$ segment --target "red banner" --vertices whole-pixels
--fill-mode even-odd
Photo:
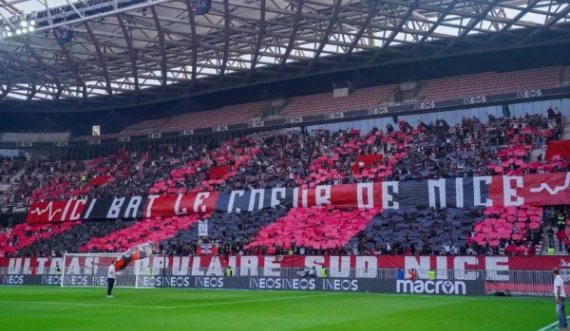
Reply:
[[[493,202],[493,206],[544,205],[566,205],[570,204],[570,173],[553,173],[549,174],[541,174],[524,176],[497,176],[493,177],[492,183],[489,187],[490,197]]]
[[[76,221],[81,219],[81,216],[85,208],[87,202],[86,198],[81,200],[76,200],[60,201],[39,203],[35,203],[30,206],[26,220],[26,222],[31,223],[62,222],[65,221]]]
[[[552,141],[548,144],[545,157],[545,160],[551,160],[557,156],[558,155],[560,159],[570,159],[570,140],[562,140],[560,141]]]
[[[209,255],[192,257],[184,256],[153,257],[151,263],[162,268],[169,267],[188,270],[202,268],[206,269],[214,265],[239,267],[255,269],[269,267],[273,270],[281,268],[302,268],[316,266],[321,266],[331,269],[394,269],[398,268],[424,270],[434,269],[439,270],[465,270],[510,271],[521,270],[550,271],[555,267],[563,269],[570,269],[570,256],[534,256],[530,257],[512,256],[394,256],[390,255],[374,256],[232,256],[226,257]],[[58,265],[63,267],[63,258],[0,258],[0,268],[6,268],[8,274],[47,274]],[[86,267],[91,268],[99,262],[98,257],[81,256],[68,259],[65,263],[66,267],[73,266],[81,270]]]
[[[225,175],[231,171],[231,166],[227,165],[225,166],[219,166],[211,168],[210,172],[209,173],[209,179],[223,179]]]

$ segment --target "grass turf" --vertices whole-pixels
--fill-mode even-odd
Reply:
[[[175,289],[115,289],[115,298],[109,299],[105,298],[105,289],[85,288],[68,289],[29,286],[25,287],[0,287],[0,330],[13,331],[25,330],[94,331],[134,330],[139,331],[200,330],[260,331],[265,330],[327,331],[342,330],[358,331],[387,330],[443,330],[447,331],[488,330],[499,330],[534,331],[555,321],[553,300],[545,298],[457,297],[318,292],[185,290]]]

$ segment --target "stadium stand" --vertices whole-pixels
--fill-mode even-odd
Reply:
[[[484,96],[509,92],[518,92],[527,90],[548,88],[560,86],[563,82],[564,67],[560,66],[547,67],[507,72],[487,72],[427,80],[418,82],[414,96],[400,100],[396,97],[401,85],[393,84],[354,89],[348,96],[335,98],[332,92],[289,98],[281,112],[281,116],[294,118],[298,117],[338,112],[371,109],[381,105],[422,101],[440,101],[458,98]],[[139,135],[146,135],[152,132],[173,132],[191,129],[205,128],[243,123],[247,123],[253,119],[262,117],[264,108],[272,101],[261,101],[227,106],[209,111],[191,112],[167,118],[149,120],[130,125],[117,134],[103,134],[101,138],[108,139],[119,137]],[[83,141],[93,139],[89,135],[72,138],[73,141]]]
[[[482,96],[510,92],[525,91],[523,90],[545,88],[559,86],[562,72],[562,67],[556,66],[554,67],[549,67],[502,73],[494,72],[488,72],[429,80],[422,83],[424,85],[420,94],[420,99],[435,101],[445,100],[457,97],[467,97]]]
[[[163,125],[158,126],[159,130],[163,132],[170,132],[207,127],[212,127],[222,125],[227,125],[239,123],[246,123],[252,118],[259,116],[266,102],[257,102],[253,103],[250,103],[228,106],[216,110],[182,114],[173,117]],[[124,135],[129,132],[123,131]]]
[[[469,117],[452,126],[443,119],[430,123],[419,122],[415,127],[404,120],[383,129],[375,128],[368,133],[355,129],[337,131],[317,130],[310,134],[297,130],[261,133],[225,141],[218,147],[208,149],[206,145],[166,146],[141,153],[123,150],[107,156],[84,161],[26,160],[22,158],[2,158],[3,182],[11,181],[15,170],[25,168],[25,174],[11,185],[13,189],[3,193],[3,200],[15,201],[29,197],[30,201],[62,199],[71,197],[174,193],[289,186],[314,187],[319,184],[355,183],[364,181],[405,180],[479,175],[541,173],[568,171],[568,163],[565,159],[531,160],[532,150],[543,148],[549,141],[561,138],[564,126],[560,112],[549,109],[546,116],[537,114],[514,117],[489,117],[487,121]],[[197,253],[203,243],[214,245],[220,254],[242,252],[250,253],[343,254],[415,254],[505,254],[530,255],[541,252],[542,243],[549,230],[550,209],[531,207],[465,210],[455,209],[440,210],[418,209],[391,211],[329,210],[325,208],[267,210],[251,214],[229,214],[223,213],[133,221],[119,221],[109,224],[72,222],[53,225],[17,225],[10,231],[3,231],[0,254],[9,256],[59,254],[66,251],[118,251],[150,239],[160,243],[164,252]],[[199,220],[209,222],[207,236],[199,232]],[[566,237],[560,236],[559,240],[563,245],[570,244]],[[558,245],[558,240],[547,245]]]
[[[122,134],[127,135],[145,135],[149,133],[159,131],[159,128],[163,127],[167,123],[170,121],[170,118],[159,118],[159,119],[144,121],[139,122],[139,123],[127,126],[122,132]]]
[[[385,86],[357,89],[347,96],[334,98],[332,92],[302,97],[293,98],[285,108],[283,113],[288,116],[303,116],[342,111],[358,110],[372,108],[380,104],[388,103],[395,86],[393,85],[383,85]]]

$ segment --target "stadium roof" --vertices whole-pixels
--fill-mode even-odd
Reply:
[[[477,50],[502,49],[548,43],[567,43],[570,38],[569,18],[570,8],[568,1],[540,0],[476,0],[472,1],[440,0],[214,0],[208,13],[199,16],[195,11],[196,0],[83,0],[76,2],[68,0],[0,0],[0,101],[12,104],[46,100],[63,107],[87,107],[107,104],[110,95],[115,105],[144,103],[175,98],[217,90],[344,69],[372,66],[396,60],[448,55]],[[23,25],[34,26],[33,32],[15,34]]]

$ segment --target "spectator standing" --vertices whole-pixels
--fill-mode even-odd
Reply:
[[[112,293],[113,288],[115,283],[116,276],[115,265],[115,261],[114,261],[109,265],[108,269],[107,280],[107,298],[113,298]]]
[[[554,277],[553,290],[556,303],[556,311],[558,319],[559,325],[559,331],[567,331],[567,319],[565,311],[565,306],[566,294],[564,286],[564,281],[562,277],[559,273],[558,267],[552,270],[552,273]]]

